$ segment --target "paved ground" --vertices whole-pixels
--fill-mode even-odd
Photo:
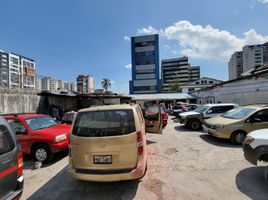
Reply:
[[[96,183],[77,181],[70,178],[67,172],[67,152],[58,155],[56,160],[51,164],[40,169],[34,169],[33,161],[27,157],[25,161],[25,190],[22,199],[40,200],[41,199],[144,199],[156,200],[166,199],[203,199],[207,200],[214,199],[268,199],[268,185],[265,184],[263,173],[264,167],[257,167],[253,166],[244,160],[243,154],[241,146],[237,146],[231,145],[228,141],[215,139],[201,132],[192,132],[177,124],[175,124],[170,120],[168,125],[164,131],[163,135],[148,134],[148,146],[149,150],[148,167],[148,171],[145,177],[140,181],[134,181],[111,183]]]

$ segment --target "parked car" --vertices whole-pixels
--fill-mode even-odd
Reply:
[[[49,162],[52,158],[53,154],[68,148],[69,133],[71,126],[66,124],[60,124],[48,115],[36,114],[22,114],[18,115],[9,115],[4,117],[8,122],[13,129],[17,137],[19,144],[21,145],[21,149],[23,154],[31,154],[35,160],[40,161],[45,163]]]
[[[229,103],[230,104],[227,103],[223,104],[205,104],[201,106],[199,106],[196,110],[183,113],[179,114],[178,118],[181,124],[183,124],[187,127],[193,130],[198,130],[202,128],[202,125],[204,121],[204,119],[206,119],[219,115],[228,111],[235,108],[239,107],[237,104]]]
[[[93,107],[79,110],[76,116],[72,129],[70,138],[69,161],[69,173],[73,178],[82,180],[103,182],[136,179],[140,179],[145,175],[147,166],[147,159],[146,132],[160,133],[162,125],[160,107],[156,113],[146,110],[145,111],[145,119],[139,105],[132,105],[124,104],[122,105],[114,105]]]
[[[0,199],[18,199],[21,197],[23,190],[24,177],[23,176],[23,158],[20,149],[19,145],[16,140],[16,137],[13,131],[4,118],[0,117]]]
[[[205,132],[215,137],[229,139],[232,143],[241,145],[247,134],[255,130],[266,128],[268,128],[268,105],[250,105],[231,110],[220,116],[206,120],[203,127]]]
[[[70,112],[66,112],[63,116],[61,122],[64,123],[68,124],[72,124],[73,121],[76,113],[75,111],[68,111]]]
[[[263,161],[267,162],[268,160],[268,128],[266,129],[262,129],[254,131],[248,134],[243,143],[243,147],[244,155],[245,159],[254,165],[257,165],[257,161]]]
[[[171,114],[175,116],[177,116],[181,113],[189,111],[188,110],[187,106],[183,105],[175,105],[174,107],[173,105],[172,113]]]
[[[161,113],[162,128],[165,128],[168,122],[168,116],[167,111],[164,105],[165,104],[158,104],[160,105]],[[154,106],[150,106],[145,108],[147,111],[148,113],[151,109],[153,112],[157,112],[158,108],[157,106],[153,105]],[[156,111],[153,111],[154,110]]]

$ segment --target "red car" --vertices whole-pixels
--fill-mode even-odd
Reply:
[[[167,112],[165,112],[161,107],[162,124],[162,127],[165,128],[168,122],[168,116]]]
[[[14,115],[4,116],[4,117],[8,122],[15,132],[23,154],[31,154],[35,160],[40,161],[45,163],[49,162],[52,158],[53,154],[68,148],[69,134],[71,126],[66,124],[60,124],[48,115],[36,114],[22,114],[18,115]]]

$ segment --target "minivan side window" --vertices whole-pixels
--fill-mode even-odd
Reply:
[[[229,106],[216,106],[211,108],[210,110],[212,110],[211,114],[218,114],[226,112],[234,108],[235,107],[231,105]]]
[[[0,125],[0,156],[13,150],[15,146],[14,142],[10,134],[10,133],[6,127],[2,125]]]

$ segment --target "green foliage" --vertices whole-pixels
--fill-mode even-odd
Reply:
[[[110,82],[112,81],[106,78],[104,78],[103,80],[102,78],[101,84],[103,89],[106,91],[109,89],[107,88],[110,88],[112,83]]]

